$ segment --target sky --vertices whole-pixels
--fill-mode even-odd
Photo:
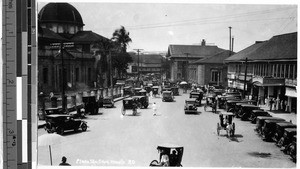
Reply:
[[[99,1],[90,2],[66,1],[77,9],[81,15],[85,25],[83,30],[90,30],[110,39],[115,29],[123,25],[128,32],[132,40],[128,47],[128,51],[135,49],[143,49],[144,52],[151,51],[167,51],[169,45],[173,44],[196,45],[201,43],[202,39],[205,39],[208,45],[215,45],[224,49],[229,49],[229,26],[232,26],[231,34],[234,38],[233,50],[237,52],[251,45],[257,41],[268,40],[273,36],[297,31],[297,25],[298,17],[297,4],[277,1],[277,4],[260,4],[256,3],[252,4],[225,4],[221,1],[218,3],[208,4],[195,2],[191,3],[181,2],[171,3],[167,1],[159,1],[164,3],[150,3],[146,1],[139,3],[132,1],[105,2]],[[48,1],[38,1],[38,12]]]

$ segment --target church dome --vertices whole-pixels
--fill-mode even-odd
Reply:
[[[39,15],[39,19],[41,24],[46,23],[59,23],[70,24],[80,26],[82,27],[84,25],[80,14],[75,7],[67,3],[49,3],[40,10]]]

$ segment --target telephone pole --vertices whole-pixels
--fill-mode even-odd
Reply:
[[[139,53],[144,49],[132,49],[136,51],[137,51],[138,55],[138,70],[137,68],[138,74],[138,83],[139,81],[140,76],[139,63]]]

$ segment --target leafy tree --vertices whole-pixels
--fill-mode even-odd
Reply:
[[[132,62],[133,60],[131,56],[126,52],[127,53],[120,53],[112,54],[112,67],[114,67],[117,71],[119,79],[120,78],[121,78],[123,74],[126,74],[126,70],[128,67],[128,63]]]
[[[121,49],[123,53],[126,53],[128,44],[131,42],[132,42],[132,40],[129,36],[129,32],[127,32],[124,26],[121,26],[121,28],[115,30],[112,36],[111,40],[117,43],[121,46]]]

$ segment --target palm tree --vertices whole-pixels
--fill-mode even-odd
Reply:
[[[128,43],[132,42],[132,40],[129,36],[129,32],[126,31],[124,26],[121,26],[121,28],[115,30],[113,34],[113,37],[110,39],[113,41],[119,43],[122,49],[122,53],[126,53]]]

